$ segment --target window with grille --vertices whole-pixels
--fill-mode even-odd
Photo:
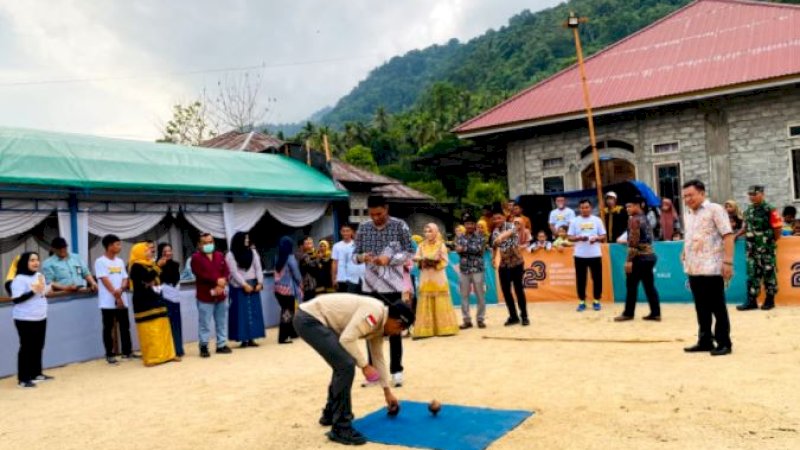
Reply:
[[[564,157],[557,157],[555,158],[551,158],[543,159],[542,162],[543,169],[549,169],[563,167],[564,163]]]
[[[666,143],[659,143],[653,145],[653,154],[660,154],[677,153],[679,150],[679,142],[668,142]]]
[[[545,194],[564,192],[564,176],[556,176],[554,177],[545,177],[543,180],[543,190]]]

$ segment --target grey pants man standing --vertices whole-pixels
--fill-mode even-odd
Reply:
[[[472,323],[470,311],[470,293],[473,288],[477,298],[477,324],[479,328],[485,328],[485,313],[486,309],[485,300],[485,291],[484,272],[475,272],[477,273],[461,274],[460,280],[461,307],[463,322],[462,327],[466,328],[470,327]]]

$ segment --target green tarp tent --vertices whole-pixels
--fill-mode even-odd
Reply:
[[[347,198],[348,193],[337,188],[331,179],[318,171],[290,158],[279,155],[188,147],[177,145],[113,139],[90,136],[0,127],[0,188],[20,188],[31,186],[58,189],[73,189],[83,193],[102,191],[121,191],[144,194],[158,192],[181,194],[202,194],[218,196],[275,198],[304,200],[331,200]]]

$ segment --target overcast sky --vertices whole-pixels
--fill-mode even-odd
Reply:
[[[464,41],[505,24],[510,17],[526,8],[534,11],[557,5],[559,0],[294,0],[290,1],[204,0],[114,0],[0,0],[0,126],[13,126],[149,140],[159,137],[159,125],[169,119],[173,103],[188,101],[200,95],[204,88],[213,89],[219,80],[240,75],[245,67],[263,75],[263,95],[275,99],[265,120],[271,122],[299,121],[325,106],[332,105],[367,76],[368,72],[393,56],[454,38]]]

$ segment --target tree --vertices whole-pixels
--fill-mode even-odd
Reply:
[[[379,173],[379,168],[373,156],[371,149],[365,146],[357,145],[347,150],[341,159],[346,163],[369,170],[375,173]]]
[[[430,195],[440,202],[446,202],[450,200],[446,189],[441,181],[437,179],[435,180],[423,181],[419,181],[408,183],[409,187]]]
[[[218,133],[209,125],[207,118],[207,111],[205,106],[201,101],[197,100],[187,105],[177,104],[173,106],[173,116],[162,129],[163,137],[157,141],[184,145],[197,146],[202,142],[213,137]]]
[[[506,187],[503,182],[494,180],[490,181],[484,181],[478,176],[471,176],[468,185],[466,195],[463,201],[466,204],[477,207],[503,201],[507,198],[506,191]]]
[[[219,128],[232,129],[242,132],[252,130],[256,124],[263,122],[272,102],[273,104],[277,99],[266,96],[262,93],[263,82],[261,74],[250,75],[249,71],[237,76],[227,76],[217,82],[217,92],[206,100],[210,107],[210,111]]]

